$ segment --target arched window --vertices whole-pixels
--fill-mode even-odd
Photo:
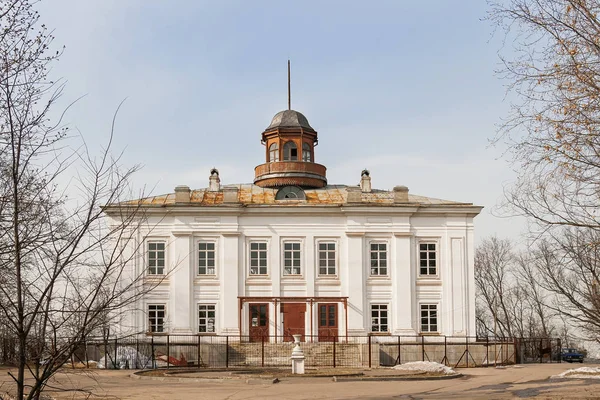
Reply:
[[[302,156],[302,160],[305,162],[311,162],[311,151],[310,147],[308,143],[303,143],[302,149],[303,147]]]
[[[291,141],[289,141],[284,144],[283,150],[284,152],[284,161],[294,161],[298,160],[298,153],[297,148],[295,143]]]
[[[269,148],[269,162],[275,162],[279,161],[279,151],[278,144],[276,143],[272,143]]]
[[[301,200],[305,200],[305,194],[303,190],[299,187],[295,186],[286,186],[279,190],[276,195],[276,200],[294,199]]]

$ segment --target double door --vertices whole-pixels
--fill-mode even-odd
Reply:
[[[318,338],[319,342],[329,342],[338,341],[338,305],[335,303],[318,303]]]

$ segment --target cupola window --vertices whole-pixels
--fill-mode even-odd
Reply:
[[[305,162],[311,162],[311,150],[309,145],[307,144],[309,143],[303,143],[302,149],[303,147],[302,156],[302,160]]]
[[[304,191],[300,187],[294,186],[286,186],[279,190],[276,195],[276,200],[285,200],[289,199],[302,200],[306,199]]]
[[[269,148],[269,162],[275,162],[279,161],[279,151],[278,144],[276,143],[272,143]]]
[[[284,161],[294,161],[298,160],[298,153],[297,148],[295,143],[291,141],[289,141],[285,143],[283,148],[284,152]]]

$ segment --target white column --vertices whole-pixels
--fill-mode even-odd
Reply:
[[[370,316],[365,314],[370,312],[366,308],[366,292],[363,259],[363,249],[364,245],[363,241],[364,233],[354,233],[347,232],[347,253],[348,255],[344,273],[346,280],[346,293],[348,300],[348,335],[365,335],[369,330],[365,325],[366,321],[370,321]],[[343,305],[339,310],[343,313]]]
[[[412,266],[413,255],[411,249],[411,237],[409,233],[396,233],[394,237],[394,247],[393,258],[391,261],[391,270],[393,283],[393,298],[392,302],[393,328],[393,334],[402,335],[415,335],[415,327],[413,323],[413,301],[416,288],[416,270]]]
[[[241,260],[240,254],[242,250],[241,247],[241,234],[238,232],[229,232],[227,233],[222,233],[223,239],[221,254],[222,263],[220,263],[221,270],[220,277],[221,281],[220,290],[220,306],[218,311],[221,322],[221,334],[226,335],[239,335],[240,331],[239,322],[239,303],[238,296],[240,295],[238,283],[240,278]]]
[[[466,300],[468,282],[468,278],[465,270],[464,249],[464,239],[460,237],[450,237],[451,265],[451,284],[450,289],[451,302],[446,302],[445,309],[446,313],[453,316],[451,325],[451,329],[445,329],[445,334],[458,335],[465,335],[467,330],[466,317],[468,313],[468,304]]]
[[[169,255],[171,270],[168,276],[170,287],[170,300],[167,312],[168,330],[172,333],[180,333],[189,334],[193,333],[192,328],[192,310],[191,306],[193,301],[193,257],[191,257],[191,244],[192,238],[191,233],[176,233],[174,241],[168,245],[166,250]]]

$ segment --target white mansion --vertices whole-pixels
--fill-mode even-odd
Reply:
[[[473,219],[483,207],[410,194],[407,187],[399,186],[390,191],[372,189],[369,171],[363,170],[359,186],[328,185],[325,166],[315,163],[314,151],[318,135],[301,113],[288,109],[277,114],[261,136],[267,162],[256,167],[254,184],[221,185],[218,170],[211,170],[208,188],[192,190],[186,186],[175,187],[175,193],[133,201],[129,204],[142,204],[149,229],[138,229],[134,235],[135,247],[145,250],[130,265],[132,274],[145,274],[145,283],[157,286],[138,301],[134,310],[123,314],[121,332],[236,335],[251,340],[261,340],[263,336],[282,336],[288,341],[295,332],[324,342],[347,335],[441,335],[456,336],[475,335],[475,304]],[[105,211],[118,219],[118,207],[108,205]]]

